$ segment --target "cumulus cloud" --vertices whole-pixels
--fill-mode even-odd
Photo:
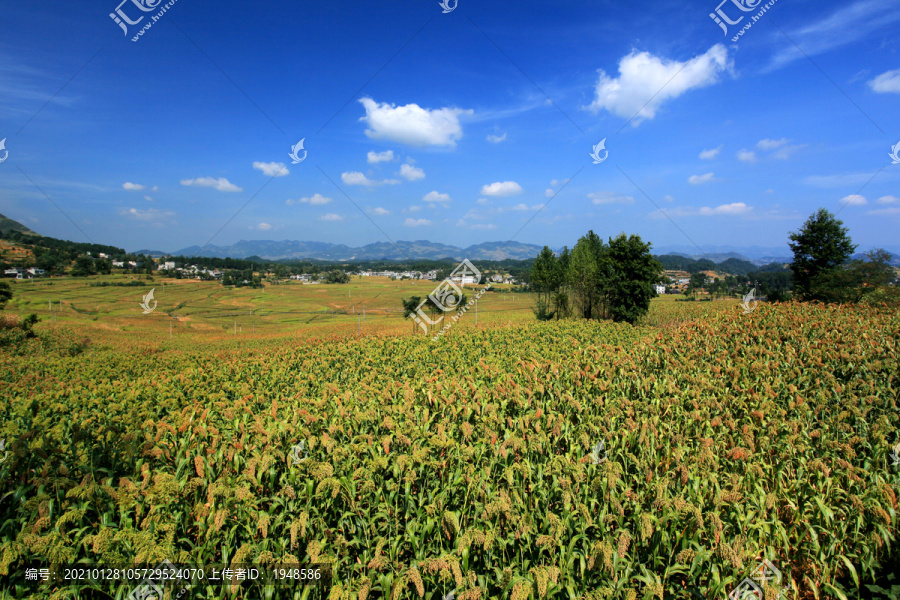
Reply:
[[[383,152],[377,153],[373,151],[368,152],[367,159],[369,164],[375,164],[383,162],[389,162],[394,160],[394,154],[392,150],[388,150]]]
[[[508,181],[504,182],[497,182],[483,186],[480,195],[496,197],[510,196],[519,194],[524,191],[520,185],[513,181]]]
[[[431,221],[426,219],[417,219],[407,218],[404,222],[404,226],[409,227],[413,227],[426,226],[431,225]]]
[[[329,197],[325,197],[317,193],[310,197],[303,197],[298,200],[288,199],[285,203],[290,206],[297,204],[324,205],[333,201],[333,199]]]
[[[848,205],[861,206],[867,204],[867,200],[864,196],[860,195],[852,194],[845,197],[841,199],[841,203]]]
[[[287,176],[289,172],[284,163],[271,162],[267,163],[257,161],[253,163],[253,168],[260,171],[265,175],[269,177],[276,177]]]
[[[415,167],[410,164],[403,164],[400,169],[399,175],[403,177],[409,181],[414,181],[419,180],[425,178],[425,174],[423,170],[419,168]]]
[[[153,202],[153,198],[145,195],[144,198],[145,200]]]
[[[486,141],[493,143],[500,143],[506,140],[507,134],[505,133],[501,136],[490,134],[486,137]]]
[[[387,210],[381,207],[377,207],[371,211],[373,215],[374,214],[378,216],[385,216],[390,214],[390,211]]]
[[[876,93],[900,93],[900,69],[896,70],[888,71],[876,77],[868,82],[869,87]]]
[[[689,178],[688,182],[693,185],[698,185],[706,183],[714,180],[714,173],[710,172],[703,175],[694,175]]]
[[[743,149],[737,152],[736,157],[741,161],[751,163],[756,161],[756,155],[754,151],[750,151],[745,149]]]
[[[360,172],[344,172],[341,177],[343,182],[348,185],[370,186],[369,187],[381,185],[394,185],[399,183],[399,180],[390,179],[379,181],[370,179],[364,174]]]
[[[143,185],[137,184],[129,182],[125,182],[122,186],[124,190],[131,191],[139,191],[147,188]]]
[[[200,178],[183,180],[179,183],[184,186],[203,187],[210,187],[223,192],[241,192],[243,189],[231,183],[225,178],[202,177]]]
[[[320,217],[321,220],[326,221],[342,221],[343,219],[344,218],[339,215],[334,213],[329,213]]]
[[[613,192],[605,191],[607,192],[597,192],[588,194],[588,197],[592,199],[593,203],[597,205],[612,204],[624,204],[629,205],[634,203],[635,199],[630,196],[622,194],[617,194]]]
[[[900,198],[891,195],[887,195],[877,199],[877,203],[882,204],[887,204],[900,203]]]
[[[613,78],[600,69],[595,89],[595,99],[587,108],[595,114],[604,109],[623,118],[635,117],[631,124],[636,127],[644,120],[654,118],[658,109],[667,101],[678,97],[691,90],[706,87],[717,83],[720,74],[733,69],[725,45],[716,44],[705,53],[685,62],[663,59],[646,52],[633,51],[618,62],[619,77]]]
[[[249,228],[253,230],[264,231],[268,231],[272,229],[272,225],[267,223],[262,222],[255,226],[256,227],[252,226]]]
[[[426,109],[416,104],[410,104],[400,107],[387,103],[378,103],[370,98],[363,98],[359,100],[366,110],[366,116],[359,119],[367,124],[365,132],[370,139],[394,141],[412,146],[445,146],[454,147],[457,140],[461,138],[463,133],[458,117],[472,115],[475,111],[454,108]]]
[[[436,204],[440,204],[444,205],[449,204],[452,200],[449,194],[444,193],[440,193],[436,191],[431,191],[423,197],[423,201],[427,203]]]
[[[701,151],[700,156],[699,154],[700,159],[707,160],[711,160],[717,157],[720,153],[723,147],[721,144],[719,147],[713,149],[705,150]]]

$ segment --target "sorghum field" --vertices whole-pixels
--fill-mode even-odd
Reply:
[[[0,466],[0,598],[128,598],[135,585],[109,582],[76,589],[24,580],[26,565],[136,563],[329,564],[334,578],[320,587],[192,587],[181,598],[457,598],[584,598],[589,599],[724,598],[766,558],[784,574],[785,598],[853,598],[897,555],[899,468],[890,457],[900,429],[900,315],[886,308],[761,305],[749,315],[732,305],[676,326],[660,327],[574,322],[525,322],[456,329],[436,342],[409,331],[374,336],[347,334],[324,343],[281,337],[215,344],[140,340],[83,344],[86,328],[38,325],[40,338],[0,353],[0,433],[9,455]]]

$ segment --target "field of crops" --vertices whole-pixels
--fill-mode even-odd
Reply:
[[[889,455],[900,434],[900,316],[888,309],[762,305],[748,315],[733,306],[672,328],[556,321],[454,330],[436,343],[404,329],[402,335],[350,336],[324,344],[262,337],[233,344],[161,345],[149,340],[94,345],[75,357],[54,348],[17,355],[0,352],[0,434],[9,453],[0,469],[0,598],[106,598],[79,590],[23,580],[26,564],[128,563],[329,564],[335,578],[317,589],[192,587],[183,598],[444,598],[586,598],[591,599],[724,598],[765,558],[783,572],[788,598],[851,598],[897,547],[900,468]],[[134,585],[96,585],[116,600],[127,598]],[[56,335],[82,335],[54,324]]]

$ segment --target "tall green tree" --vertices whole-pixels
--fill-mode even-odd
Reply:
[[[793,273],[796,293],[801,300],[815,300],[828,301],[830,294],[827,286],[835,284],[835,274],[850,257],[856,248],[842,222],[827,210],[821,209],[808,218],[799,231],[791,233],[789,245],[794,255],[794,259],[790,267]]]
[[[571,252],[567,274],[567,278],[573,293],[573,298],[584,319],[599,318],[603,312],[601,304],[603,287],[605,276],[605,256],[607,249],[601,238],[591,230],[584,236],[580,238]]]
[[[651,244],[644,243],[638,235],[627,236],[623,233],[615,238],[610,238],[605,258],[607,273],[603,291],[605,308],[609,317],[618,322],[635,323],[648,312],[651,300],[655,295],[654,285],[660,280],[663,272],[663,265],[650,254]]]

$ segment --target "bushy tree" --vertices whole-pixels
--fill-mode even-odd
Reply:
[[[813,300],[829,301],[835,299],[830,287],[840,282],[837,272],[846,261],[850,258],[856,247],[852,242],[843,223],[827,210],[821,209],[807,219],[798,232],[791,232],[789,245],[794,255],[794,259],[790,267],[794,276],[795,291],[799,299],[806,301]]]
[[[80,256],[76,259],[70,274],[75,277],[81,277],[93,275],[96,273],[94,261],[90,256]]]
[[[663,267],[650,253],[651,244],[643,242],[638,235],[627,236],[623,233],[610,241],[606,255],[607,277],[604,283],[604,302],[607,313],[616,322],[622,321],[634,324],[648,312],[651,300],[655,294],[654,285],[662,277]]]

